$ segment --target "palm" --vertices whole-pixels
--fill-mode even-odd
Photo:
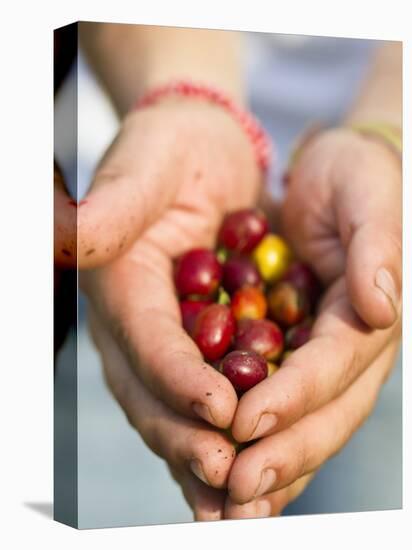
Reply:
[[[339,143],[339,135],[333,144],[319,142],[309,145],[291,172],[291,176],[282,210],[283,229],[286,237],[293,245],[299,257],[311,264],[324,283],[329,284],[343,274],[345,266],[343,243],[334,203],[335,198],[333,180],[334,162],[337,155],[341,155],[339,162],[344,163],[348,161],[344,156],[343,145]]]
[[[183,161],[178,163],[174,154],[163,159],[163,164],[158,164],[157,169],[169,182],[178,182],[171,200],[158,219],[149,228],[143,236],[144,240],[165,251],[169,257],[175,257],[192,246],[211,246],[214,241],[217,229],[225,212],[253,204],[256,200],[259,184],[259,177],[250,146],[245,137],[233,121],[223,112],[211,110],[205,124],[203,111],[195,114],[199,117],[198,124],[192,115],[191,121],[192,127],[188,129],[186,119],[173,120],[173,134],[180,136],[179,147],[182,152]]]

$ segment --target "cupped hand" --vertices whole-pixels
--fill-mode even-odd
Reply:
[[[93,187],[84,206],[79,209],[80,233],[90,226],[87,237],[97,257],[104,256],[104,250],[117,242],[124,245],[125,253],[110,263],[82,273],[82,285],[95,308],[127,357],[137,376],[156,397],[161,399],[173,409],[189,417],[202,418],[221,428],[229,426],[237,404],[236,394],[228,380],[205,362],[195,344],[183,330],[172,275],[173,259],[192,247],[212,247],[221,219],[226,211],[253,204],[259,191],[259,175],[250,144],[238,125],[223,111],[207,104],[170,102],[132,113],[125,121],[120,133],[98,169]],[[127,235],[123,229],[127,223]]]
[[[206,521],[247,517],[253,512],[256,518],[270,507],[271,514],[277,514],[289,502],[300,494],[312,476],[311,474],[304,476],[295,483],[284,489],[263,497],[248,505],[241,506],[228,503],[226,487],[227,479],[236,456],[236,452],[232,442],[223,434],[204,422],[187,419],[175,413],[161,401],[155,398],[138,379],[131,368],[127,358],[93,309],[89,308],[89,320],[92,337],[101,355],[104,374],[108,386],[124,412],[132,428],[137,430],[150,449],[166,461],[172,476],[179,484],[186,500],[193,511],[195,520]]]
[[[228,114],[214,106],[198,102],[182,102],[172,100],[128,115],[116,139],[98,167],[91,191],[78,209],[78,261],[82,269],[81,284],[93,308],[101,334],[106,331],[107,337],[95,338],[115,396],[134,425],[152,448],[156,448],[149,436],[148,431],[162,432],[159,454],[165,458],[181,485],[198,518],[215,516],[224,503],[224,493],[215,487],[225,487],[232,459],[227,440],[212,425],[220,429],[230,426],[237,404],[237,396],[229,381],[204,361],[198,348],[182,328],[179,307],[173,283],[173,260],[186,250],[197,247],[212,247],[223,216],[226,212],[254,204],[259,193],[260,175],[251,146],[245,134]],[[194,458],[201,462],[209,487],[187,470],[187,464]],[[148,417],[149,407],[156,407],[157,412]],[[215,462],[209,454],[218,453]],[[122,373],[127,371],[127,382]]]
[[[185,496],[194,513],[195,518],[199,520],[222,519],[224,505],[226,480],[235,456],[235,448],[226,436],[203,421],[188,419],[174,412],[160,400],[155,398],[151,392],[142,384],[131,367],[127,358],[110,332],[93,309],[89,308],[89,320],[91,332],[94,342],[100,353],[106,382],[125,414],[131,427],[137,431],[150,449],[166,461],[173,476],[180,485]]]
[[[307,145],[291,171],[282,213],[284,233],[300,257],[311,265],[327,287],[309,342],[290,356],[279,371],[253,388],[241,398],[233,422],[232,433],[239,442],[260,439],[240,453],[231,470],[228,482],[227,517],[260,515],[256,504],[280,489],[288,487],[323,464],[329,457],[338,452],[372,410],[381,387],[394,364],[401,333],[401,173],[399,159],[384,145],[369,138],[360,136],[348,129],[326,131]],[[267,515],[279,513],[279,507],[266,505]]]

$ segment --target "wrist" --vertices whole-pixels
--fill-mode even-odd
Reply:
[[[402,152],[389,141],[371,133],[353,131],[352,128],[348,130],[352,132],[352,139],[356,139],[360,145],[363,145],[365,154],[372,156],[373,155],[375,159],[380,160],[384,158],[386,163],[391,165],[393,169],[392,173],[393,173],[397,182],[401,184],[402,180]]]
[[[332,158],[332,166],[339,166],[337,173],[333,167],[331,173],[340,174],[341,170],[342,162],[348,166],[353,166],[353,170],[369,165],[379,165],[391,174],[392,181],[401,184],[402,178],[402,169],[401,158],[391,145],[379,138],[362,132],[356,131],[349,127],[341,126],[320,132],[318,139],[325,139],[325,147],[329,147],[333,144],[332,149],[336,152]],[[341,161],[344,157],[345,161]]]
[[[139,83],[139,87],[133,99],[143,95],[148,91],[162,86],[166,83],[172,82],[176,82],[181,79],[175,75],[188,75],[185,80],[192,82],[203,82],[214,88],[219,90],[225,94],[238,104],[245,107],[246,100],[245,95],[245,88],[240,74],[237,74],[235,70],[229,70],[226,74],[220,71],[218,67],[214,68],[205,68],[201,66],[192,66],[175,59],[170,65],[166,66],[164,64],[158,65],[153,64],[148,66],[147,70],[142,69],[142,77]]]
[[[247,138],[254,153],[255,160],[265,177],[271,160],[271,145],[270,138],[256,118],[222,90],[211,85],[184,79],[180,80],[170,81],[150,89],[137,100],[133,110],[143,109],[165,102],[190,102],[210,105],[214,108],[226,113],[239,127]]]
[[[370,122],[361,122],[349,124],[347,127],[354,132],[373,142],[379,143],[388,149],[402,161],[402,129],[400,126],[378,121],[374,121]]]
[[[374,146],[375,153],[383,152],[397,162],[399,167],[401,167],[402,161],[402,128],[397,126],[382,122],[376,122],[345,124],[334,127],[329,127],[316,122],[307,127],[297,138],[290,154],[288,163],[284,178],[284,183],[287,184],[290,172],[308,146],[326,134],[330,136],[339,134],[343,138],[353,141],[354,145],[370,144]]]
[[[235,32],[124,24],[103,24],[82,23],[78,34],[83,48],[97,74],[108,92],[119,115],[122,116],[128,112],[137,96],[152,88],[181,74],[189,75],[194,80],[204,80],[223,90],[239,103],[244,103],[244,87],[241,57],[242,39],[241,33]]]

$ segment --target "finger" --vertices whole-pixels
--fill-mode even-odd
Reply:
[[[93,338],[101,354],[106,380],[113,394],[124,411],[131,426],[137,430],[149,447],[175,469],[195,474],[202,483],[217,488],[224,487],[235,455],[235,449],[224,434],[209,427],[203,422],[190,420],[178,415],[152,396],[144,387],[130,368],[125,357],[96,315],[90,309],[90,319]]]
[[[298,479],[289,486],[274,492],[264,495],[244,504],[239,504],[235,502],[228,495],[226,499],[224,510],[224,519],[248,519],[267,517],[279,516],[286,505],[296,499],[304,490],[312,479],[315,474],[311,473]]]
[[[88,294],[99,311],[139,377],[152,393],[178,412],[192,418],[201,418],[220,428],[227,428],[231,423],[237,404],[237,397],[234,389],[226,377],[203,361],[200,351],[181,326],[180,312],[173,288],[170,260],[157,250],[141,242],[133,251],[105,268],[96,271],[95,276],[86,283]]]
[[[329,299],[329,303],[321,312],[313,327],[310,341],[294,352],[283,364],[280,370],[247,392],[241,399],[233,421],[232,432],[237,441],[246,441],[279,431],[292,424],[306,414],[317,409],[343,392],[364,370],[400,329],[399,325],[389,329],[379,331],[370,329],[357,317],[346,296],[343,277],[328,292],[335,295],[333,300]]]
[[[79,203],[78,216],[78,250],[79,266],[84,269],[103,265],[124,252],[160,215],[171,201],[176,191],[181,175],[178,171],[182,164],[175,142],[171,142],[172,132],[164,132],[160,117],[151,117],[152,109],[147,109],[127,115],[117,137],[103,158],[97,170],[89,192],[84,200]],[[175,168],[172,177],[161,168],[169,162],[165,158],[170,156],[172,150],[176,151]]]
[[[76,203],[69,195],[65,183],[62,171],[56,161],[54,163],[54,262],[56,267],[63,269],[72,269],[76,267],[77,263],[77,214]]]
[[[264,494],[286,487],[302,476],[316,469],[341,448],[370,413],[375,403],[380,388],[394,362],[396,348],[392,343],[346,392],[317,411],[304,417],[291,427],[283,431],[260,440],[240,453],[231,470],[228,483],[228,490],[232,500],[241,504],[248,502]]]
[[[185,471],[179,471],[169,468],[173,476],[180,486],[186,501],[193,511],[195,521],[215,521],[223,518],[223,511],[226,494],[225,491],[212,488],[207,486],[196,478],[195,476]]]
[[[334,201],[340,234],[347,251],[347,262],[346,275],[348,292],[354,307],[365,323],[374,328],[388,328],[400,317],[402,277],[402,195],[400,162],[394,155],[379,144],[371,142],[367,144],[369,155],[359,153],[359,162],[356,170],[348,166],[347,171],[339,174],[336,178]],[[372,156],[369,150],[376,147],[376,153]]]

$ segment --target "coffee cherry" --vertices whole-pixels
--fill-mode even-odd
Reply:
[[[180,302],[180,307],[182,319],[182,324],[187,333],[191,335],[193,331],[196,319],[199,313],[209,305],[213,303],[211,300],[198,301],[190,300],[185,300]]]
[[[281,366],[288,358],[293,352],[293,350],[286,350],[283,354],[281,358]]]
[[[256,209],[243,209],[228,214],[223,221],[218,237],[218,247],[216,252],[201,248],[189,250],[176,261],[174,273],[175,284],[180,300],[182,325],[198,346],[205,360],[230,380],[240,395],[268,376],[273,375],[290,354],[308,341],[311,333],[312,321],[311,315],[321,295],[321,283],[308,265],[300,261],[293,260],[293,254],[286,242],[278,235],[268,233],[268,222],[263,213]],[[270,284],[270,292],[264,293]]]
[[[219,244],[227,249],[241,253],[248,253],[252,251],[268,231],[268,223],[264,214],[259,209],[244,209],[229,213],[224,219],[218,237]]]
[[[179,258],[175,267],[175,285],[178,292],[181,297],[186,297],[190,295],[205,296],[210,296],[218,289],[222,275],[222,268],[215,255],[212,251],[205,249],[192,249]]]
[[[286,347],[291,350],[295,350],[302,346],[309,341],[311,333],[311,323],[305,321],[298,325],[293,326],[287,331],[285,335],[285,339]]]
[[[273,374],[279,370],[279,366],[278,366],[272,362],[267,361],[268,373],[268,377],[272,376]]]
[[[283,333],[276,323],[265,319],[258,320],[244,320],[239,322],[234,342],[234,349],[239,350],[254,351],[268,360],[273,361],[277,360],[283,351],[284,343]]]
[[[296,261],[291,264],[282,278],[282,281],[289,282],[296,288],[306,294],[310,303],[311,309],[315,306],[321,294],[321,284],[317,277],[308,265],[302,262]]]
[[[270,315],[272,319],[284,326],[290,326],[299,323],[307,314],[309,310],[309,304],[305,294],[297,289],[288,282],[280,282],[270,290],[267,298],[268,302]]]
[[[228,306],[220,304],[211,304],[201,311],[197,317],[193,331],[193,338],[206,360],[215,361],[222,357],[230,346],[235,330],[235,321],[232,312]]]
[[[261,290],[255,287],[244,287],[236,292],[232,298],[231,305],[232,312],[236,320],[239,321],[243,319],[262,319],[265,317],[267,310],[267,304],[266,299]]]
[[[258,271],[255,265],[249,258],[240,256],[234,256],[226,261],[223,267],[223,274],[222,285],[231,295],[239,289],[245,286],[253,286],[260,287],[262,282]]]
[[[261,381],[267,377],[268,370],[266,360],[253,351],[233,351],[224,357],[222,361],[222,372],[230,381],[236,390],[240,392],[244,392],[250,389]]]
[[[277,235],[270,234],[265,236],[253,252],[252,256],[258,268],[260,274],[265,282],[273,283],[282,277],[289,265],[292,255],[291,250],[283,239]]]

